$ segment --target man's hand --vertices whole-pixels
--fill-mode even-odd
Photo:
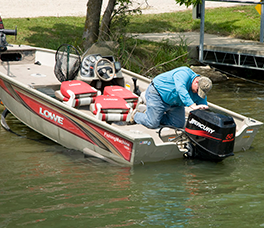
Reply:
[[[200,105],[196,106],[200,108],[197,109],[206,109],[210,108],[206,105]]]
[[[201,110],[210,108],[206,105],[196,105],[195,103],[190,106],[189,107],[193,110],[201,109],[199,110]]]

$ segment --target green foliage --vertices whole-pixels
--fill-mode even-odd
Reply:
[[[132,71],[149,77],[153,77],[161,73],[175,68],[184,65],[188,66],[189,62],[186,41],[183,39],[177,44],[172,45],[167,39],[159,43],[155,42],[145,41],[136,39],[132,37],[123,37],[123,39],[119,41],[119,47],[116,53],[117,58],[123,67]]]
[[[122,33],[122,34],[126,32],[126,28],[130,21],[131,16],[133,15],[140,14],[142,13],[140,9],[141,8],[132,8],[131,10],[132,1],[130,0],[117,0],[115,6],[114,10],[111,17],[110,24],[108,25],[109,29],[113,31],[117,31],[118,33]],[[111,36],[112,35],[108,34],[110,39]]]
[[[181,5],[184,5],[188,7],[192,5],[197,6],[195,5],[200,4],[203,2],[200,0],[175,0],[176,2],[177,3]]]
[[[126,35],[130,32],[131,19],[139,16],[140,10],[135,9],[132,11],[126,11],[129,9],[127,8],[122,10],[124,11],[113,18],[111,29],[111,40],[117,42],[119,46],[115,54],[116,59],[120,62],[123,67],[137,73],[151,77],[156,75],[162,72],[178,67],[182,65],[188,65],[187,48],[186,44],[182,39],[179,45],[175,45],[170,44],[168,40],[164,40],[163,42],[159,43],[143,41]],[[164,23],[168,20],[164,18]],[[155,27],[160,26],[156,23]],[[178,57],[182,55],[182,57]]]

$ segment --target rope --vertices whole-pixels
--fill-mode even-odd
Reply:
[[[264,83],[257,82],[252,80],[241,77],[233,74],[229,72],[227,72],[223,70],[219,69],[215,67],[212,68],[214,68],[218,71],[219,71],[224,74],[231,76],[235,78],[237,78],[244,81],[259,85],[264,86]],[[200,63],[204,65],[204,66],[209,65],[209,64]]]

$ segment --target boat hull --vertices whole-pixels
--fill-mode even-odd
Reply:
[[[61,84],[56,78],[54,74],[54,67],[55,51],[45,49],[19,46],[6,51],[8,53],[21,54],[21,61],[15,62],[2,62],[0,66],[0,98],[7,109],[17,118],[26,125],[41,134],[63,146],[80,151],[89,156],[94,156],[107,161],[112,161],[127,165],[132,165],[149,162],[156,162],[182,158],[184,152],[180,146],[174,129],[170,129],[164,137],[160,137],[157,129],[149,129],[141,125],[136,124],[132,125],[124,124],[110,123],[100,120],[88,109],[88,105],[83,108],[74,108],[67,105],[46,92],[40,91],[40,89],[51,89],[52,91],[59,90]],[[234,152],[249,149],[258,130],[262,123],[258,121],[244,116],[223,108],[209,102],[209,107],[222,111],[233,117],[237,127],[234,148]],[[133,79],[137,79],[137,86],[140,91],[145,91],[151,81],[147,78],[124,69],[120,72],[121,77],[116,76],[115,80],[122,86],[126,85],[132,91],[136,88]],[[94,83],[88,77],[86,83]]]
[[[96,152],[97,154],[114,161],[127,165],[133,165],[148,162],[153,162],[176,159],[182,156],[175,144],[169,143],[166,145],[156,145],[151,136],[146,134],[141,134],[135,130],[127,130],[127,135],[102,121],[98,121],[93,117],[85,116],[76,109],[66,106],[62,103],[55,100],[31,88],[25,88],[0,79],[1,88],[0,89],[0,96],[8,110],[17,118],[26,125],[34,130],[59,144],[68,148],[78,150],[88,155],[95,156],[91,151]]]

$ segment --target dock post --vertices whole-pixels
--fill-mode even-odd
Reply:
[[[205,0],[202,0],[201,9],[201,14],[200,29],[200,38],[199,53],[199,61],[202,62],[203,62],[203,57],[204,41],[204,30],[205,14]]]
[[[264,29],[264,4],[261,4],[261,19],[260,34],[260,42],[263,43],[263,39],[264,33],[263,35]]]

